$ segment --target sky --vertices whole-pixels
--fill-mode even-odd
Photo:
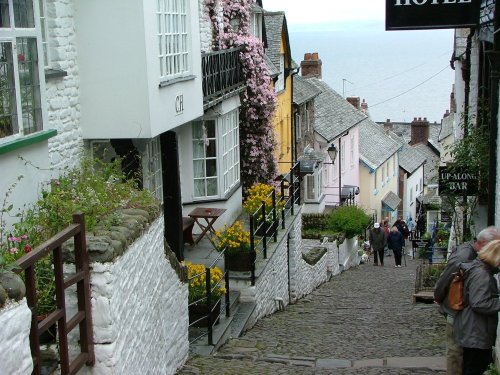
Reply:
[[[305,1],[301,0],[262,0],[264,9],[271,11],[285,11],[288,26],[340,21],[365,20],[385,20],[385,0],[309,0]]]

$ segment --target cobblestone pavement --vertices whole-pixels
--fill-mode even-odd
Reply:
[[[388,257],[385,261],[385,267],[374,267],[373,263],[363,264],[334,277],[306,297],[282,311],[261,320],[240,338],[230,340],[212,357],[191,357],[178,374],[314,374],[318,375],[337,374],[364,374],[368,375],[389,374],[445,374],[445,320],[438,314],[436,305],[420,303],[413,304],[412,296],[414,291],[416,268],[420,261],[407,259],[408,267],[394,268],[394,257]]]

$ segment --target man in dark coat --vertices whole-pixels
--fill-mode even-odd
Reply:
[[[384,266],[384,249],[387,244],[387,238],[385,233],[383,229],[381,228],[380,223],[376,222],[374,225],[374,228],[371,229],[369,233],[369,241],[371,246],[374,253],[374,266],[378,266],[378,258],[380,258],[380,266]]]
[[[460,264],[464,262],[469,262],[475,259],[478,252],[488,243],[494,240],[500,239],[500,228],[491,226],[479,232],[476,242],[468,242],[461,245],[449,255],[447,264],[436,284],[434,291],[434,299],[439,305],[440,312],[446,317],[447,323],[446,327],[447,345],[447,374],[451,375],[462,374],[462,347],[456,344],[453,337],[453,325],[456,312],[449,307],[447,301],[448,289],[455,272],[457,272]]]
[[[388,247],[393,251],[395,259],[395,267],[401,267],[401,263],[402,255],[404,244],[404,240],[403,236],[400,232],[396,226],[393,226],[391,231],[388,237]]]

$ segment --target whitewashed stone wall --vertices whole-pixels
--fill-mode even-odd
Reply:
[[[200,24],[200,30],[201,52],[208,52],[212,51],[213,47],[213,30],[212,23],[209,17],[207,10],[208,9],[205,4],[205,0],[199,0]],[[222,5],[220,0],[215,0],[215,12],[220,26],[222,29],[223,22],[222,9]]]
[[[73,0],[46,0],[50,59],[50,68],[65,71],[68,75],[64,77],[47,78],[46,83],[46,97],[48,117],[48,128],[57,130],[58,135],[49,140],[49,151],[52,167],[60,168],[77,165],[83,149],[83,141],[80,123],[79,75],[77,61],[76,38],[75,33]]]
[[[188,287],[186,283],[181,283],[177,275],[165,257],[163,249],[163,216],[155,221],[143,236],[132,244],[122,256],[112,263],[91,263],[92,306],[96,362],[94,367],[86,367],[81,373],[102,375],[111,374],[129,375],[142,374],[174,374],[187,360],[189,350],[188,333]]]
[[[0,374],[7,374],[11,375],[22,374],[31,374],[33,367],[29,342],[29,337],[31,322],[31,312],[27,305],[25,297],[19,302],[7,304],[0,312]]]

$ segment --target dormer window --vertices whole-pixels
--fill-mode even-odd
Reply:
[[[252,8],[251,23],[251,29],[252,35],[262,41],[263,17],[263,9],[257,6],[253,6]]]

